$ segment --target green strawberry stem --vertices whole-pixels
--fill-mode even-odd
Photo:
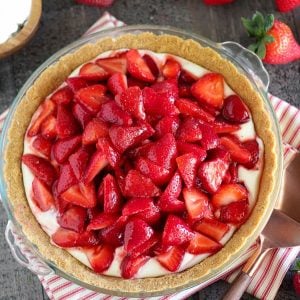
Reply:
[[[256,40],[255,43],[252,44],[247,48],[257,54],[262,60],[266,56],[266,44],[274,41],[274,38],[268,34],[269,31],[272,27],[274,23],[274,15],[272,14],[263,15],[263,14],[257,11],[252,17],[252,19],[241,18],[243,24],[247,31],[248,35]]]
[[[298,271],[299,273],[300,269],[300,258],[297,258],[294,264],[294,267],[291,269],[294,271]]]

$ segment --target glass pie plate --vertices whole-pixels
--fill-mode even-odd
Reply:
[[[240,45],[234,42],[215,43],[199,35],[171,27],[167,27],[143,25],[137,25],[102,31],[80,39],[57,52],[41,65],[30,77],[19,92],[12,105],[4,125],[0,142],[0,189],[1,197],[9,219],[9,221],[6,231],[6,238],[13,254],[18,262],[36,274],[41,275],[56,274],[81,286],[97,292],[121,296],[145,297],[169,294],[195,286],[217,277],[225,271],[230,269],[230,267],[256,240],[269,218],[278,197],[281,185],[283,170],[281,137],[278,123],[267,93],[269,82],[269,76],[262,63],[257,56]],[[105,37],[115,38],[127,34],[138,34],[145,32],[151,32],[157,35],[167,34],[176,36],[185,39],[192,39],[204,47],[209,47],[231,62],[241,74],[245,75],[253,87],[263,100],[265,109],[270,116],[272,128],[275,138],[275,150],[277,154],[277,165],[274,176],[276,181],[273,187],[271,198],[272,199],[259,222],[259,225],[239,250],[234,254],[222,266],[214,268],[213,271],[203,276],[197,280],[192,280],[187,284],[178,285],[175,289],[170,287],[156,292],[151,292],[145,291],[137,293],[124,292],[109,290],[91,285],[67,273],[63,270],[59,268],[51,261],[46,260],[38,251],[36,245],[32,244],[22,232],[22,228],[16,219],[14,210],[7,193],[7,186],[4,175],[4,169],[7,163],[4,159],[5,150],[8,143],[8,132],[15,114],[17,107],[28,90],[44,70],[56,62],[64,55],[75,51],[87,43],[94,43]]]

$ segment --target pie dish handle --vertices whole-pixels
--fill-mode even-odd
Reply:
[[[236,61],[252,76],[253,80],[257,83],[258,87],[262,89],[267,92],[269,85],[270,80],[269,75],[262,62],[260,58],[256,54],[235,42],[229,41],[228,42],[224,42],[219,45],[226,51],[227,55],[228,54]]]
[[[53,268],[51,268],[37,256],[34,250],[28,244],[24,237],[20,234],[19,234],[17,229],[15,225],[9,219],[5,232],[5,237],[7,242],[14,257],[19,264],[27,268],[31,271],[37,275],[45,276],[54,274]]]

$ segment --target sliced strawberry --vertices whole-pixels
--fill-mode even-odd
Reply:
[[[53,101],[49,100],[45,100],[39,109],[40,111],[36,118],[35,115],[33,121],[33,122],[29,129],[27,133],[30,137],[37,135],[39,132],[41,124],[45,121],[47,117],[54,113],[56,107]]]
[[[160,191],[156,185],[148,178],[144,176],[138,171],[134,170],[130,170],[125,178],[124,187],[124,192],[126,197],[152,197],[159,196],[160,192]]]
[[[236,183],[238,180],[238,171],[237,164],[235,163],[231,163],[228,170],[230,173],[230,178],[231,176],[230,181],[232,183]]]
[[[78,183],[78,181],[74,173],[70,164],[68,163],[61,166],[59,177],[57,183],[57,193],[60,194],[65,191],[72,186]]]
[[[35,177],[32,183],[32,197],[35,203],[40,209],[42,211],[48,211],[54,204],[54,199],[51,193],[46,185],[36,177]]]
[[[219,134],[222,133],[231,133],[236,131],[240,129],[240,126],[236,124],[230,124],[226,122],[223,120],[215,120],[214,123],[210,124],[213,126],[215,133]]]
[[[178,130],[177,135],[178,139],[185,142],[196,142],[201,141],[202,137],[202,131],[200,125],[201,125],[197,119],[191,118],[187,118],[187,119],[183,121]]]
[[[98,65],[104,69],[110,74],[111,74],[119,73],[126,74],[127,70],[127,62],[126,58],[118,57],[111,57],[113,58],[109,58],[97,59],[96,64]]]
[[[92,248],[92,251],[87,251],[86,253],[93,270],[97,273],[101,273],[108,269],[110,266],[114,258],[114,253],[115,249],[110,245],[106,244],[103,244]]]
[[[78,103],[82,104],[85,108],[93,114],[97,114],[97,113],[100,109],[102,104],[106,101],[107,101],[107,97],[105,95],[106,87],[100,84],[94,84],[96,85],[89,86],[85,88],[83,88],[79,90],[75,93],[75,99]]]
[[[142,89],[149,85],[150,84],[143,81],[141,81],[133,77],[128,74],[127,77],[127,81],[128,87],[132,87],[136,86]]]
[[[113,213],[102,212],[97,214],[91,219],[91,220],[87,228],[88,231],[93,230],[99,230],[110,226],[114,224],[118,219],[118,215]]]
[[[55,139],[57,136],[57,128],[56,130],[57,119],[52,115],[51,115],[47,117],[41,125],[40,130],[43,137],[47,139]]]
[[[89,158],[89,154],[85,149],[81,148],[80,149],[69,157],[69,162],[73,172],[79,182],[81,180],[87,165]]]
[[[55,168],[53,167],[49,161],[41,157],[31,154],[24,154],[22,157],[22,161],[30,170],[33,174],[35,176],[46,184],[46,185],[51,186],[56,178],[57,176]]]
[[[57,132],[58,138],[66,138],[74,135],[78,133],[79,131],[79,125],[74,117],[72,113],[68,108],[63,105],[58,105],[57,114],[56,130]]]
[[[80,77],[71,77],[67,79],[66,82],[69,87],[73,92],[74,93],[81,89],[82,88],[84,88],[88,86],[88,84],[86,80]]]
[[[126,126],[113,126],[109,128],[109,135],[112,142],[118,152],[122,153],[127,149],[130,147],[135,146],[144,140],[148,138],[153,135],[154,131],[150,126],[149,124],[145,123],[142,124],[138,126],[124,127]]]
[[[156,137],[159,138],[163,137],[165,134],[170,133],[174,135],[175,137],[178,127],[179,129],[179,118],[176,114],[176,116],[166,116],[161,119],[157,124],[155,128],[156,132]]]
[[[42,154],[48,158],[50,157],[52,144],[49,140],[45,139],[42,135],[38,135],[34,140],[32,144],[33,148],[39,152],[41,154]]]
[[[72,206],[73,205],[68,202],[64,201],[59,195],[57,191],[57,182],[55,182],[52,187],[52,191],[54,199],[56,209],[57,209],[59,215],[62,215],[66,210]]]
[[[199,106],[197,103],[188,99],[182,98],[178,99],[177,99],[175,103],[176,106],[180,112],[181,113],[190,117],[198,118],[206,122],[213,122],[215,118],[214,117],[214,116],[210,114],[201,108]]]
[[[199,233],[196,233],[190,243],[187,249],[188,252],[194,254],[210,253],[214,253],[221,249],[222,247],[223,246],[219,243]]]
[[[173,79],[170,79],[158,82],[157,82],[150,87],[158,94],[158,95],[162,102],[163,103],[169,103],[174,104],[175,102],[178,98],[178,85],[177,80]]]
[[[155,63],[154,57],[153,59],[150,55],[146,54],[143,56],[143,60],[144,60],[151,71],[152,74],[157,78],[160,72],[156,62]]]
[[[210,205],[208,197],[206,194],[195,188],[191,188],[191,189],[184,188],[183,191],[183,195],[185,202],[186,208],[190,218],[193,220],[197,220],[201,219],[205,217],[211,217],[212,215],[211,205]]]
[[[237,224],[241,224],[245,222],[247,220],[249,213],[249,206],[247,201],[240,201],[236,202],[233,202],[227,205],[220,208],[220,216],[219,218],[221,222]]]
[[[121,267],[121,276],[126,279],[129,279],[134,277],[135,275],[139,270],[150,258],[151,257],[142,255],[137,257],[133,257],[129,255],[122,260]]]
[[[108,165],[108,160],[107,160],[105,155],[102,151],[98,150],[92,156],[85,171],[85,173],[83,179],[85,183],[90,183],[99,172]]]
[[[109,91],[116,95],[124,93],[128,87],[127,84],[127,76],[121,73],[116,73],[109,77],[107,84]]]
[[[112,145],[109,139],[107,138],[100,138],[97,143],[97,149],[98,149],[103,152],[110,165],[114,168],[116,168],[119,164],[121,157],[120,155]]]
[[[121,209],[121,196],[119,188],[115,179],[111,174],[107,174],[103,179],[103,184],[104,204],[104,212],[109,213],[116,213],[120,211]]]
[[[51,99],[54,103],[59,104],[68,104],[72,101],[74,94],[72,90],[71,90],[69,86],[65,86],[61,88],[60,88],[54,92],[51,96]]]
[[[157,222],[159,220],[160,216],[159,208],[154,204],[152,198],[132,198],[124,205],[122,211],[122,215],[127,216],[135,216],[143,220],[149,224],[153,224]]]
[[[194,225],[193,229],[215,240],[216,241],[220,241],[223,237],[229,230],[229,226],[226,224],[214,219],[205,218],[200,221]]]
[[[247,148],[242,145],[236,137],[227,135],[220,138],[220,144],[228,150],[233,161],[243,164],[247,164],[251,163],[252,158],[251,153]]]
[[[160,209],[162,212],[171,213],[177,213],[184,212],[185,210],[185,203],[177,198],[177,197],[171,195],[167,193],[163,193],[161,197],[159,199],[157,204]]]
[[[52,241],[57,245],[64,248],[77,247],[94,246],[98,244],[99,242],[98,238],[96,236],[92,231],[88,232],[78,233],[74,231],[62,228],[59,228],[51,237]]]
[[[181,177],[178,171],[176,171],[173,176],[169,182],[169,183],[164,192],[164,194],[171,195],[169,196],[179,197],[181,193],[182,189],[182,182]]]
[[[122,109],[127,112],[134,117],[138,119],[145,119],[146,116],[144,111],[143,98],[141,89],[139,87],[135,86],[136,87],[130,87],[119,96],[116,96],[116,100]]]
[[[53,145],[53,155],[55,159],[58,163],[62,163],[66,161],[72,153],[74,153],[81,143],[81,135],[78,136],[70,137],[59,140]]]
[[[259,146],[256,140],[255,139],[253,140],[249,140],[245,142],[243,142],[243,147],[247,149],[250,153],[251,155],[251,159],[249,163],[244,164],[244,166],[250,169],[254,168],[257,163],[259,159]]]
[[[201,129],[202,134],[202,138],[200,142],[201,145],[203,149],[208,150],[216,148],[219,144],[219,139],[216,133],[215,132],[213,127],[208,124],[199,124],[199,128]]]
[[[224,81],[222,75],[215,73],[208,73],[203,76],[194,83],[191,88],[191,93],[200,103],[204,103],[219,109],[222,107],[224,99]]]
[[[165,64],[162,68],[162,72],[163,76],[167,79],[175,78],[176,79],[178,78],[181,70],[181,66],[180,63],[172,59],[168,59]]]
[[[86,125],[93,117],[92,113],[85,108],[85,107],[78,103],[75,103],[72,109],[72,112],[75,118],[80,124],[82,128],[85,128]]]
[[[96,143],[98,139],[104,137],[108,135],[108,127],[106,123],[97,118],[93,118],[86,126],[83,132],[82,139],[82,141],[83,145],[92,144]]]
[[[156,79],[155,78],[147,64],[143,59],[137,50],[134,49],[130,50],[126,53],[127,63],[127,69],[129,73],[130,74],[134,77],[140,80],[147,82],[152,82]]]
[[[79,72],[79,76],[82,78],[89,80],[91,80],[100,81],[108,78],[110,74],[105,70],[97,64],[93,63],[87,63],[81,67]]]
[[[246,106],[238,95],[231,95],[224,100],[224,105],[222,110],[222,114],[225,119],[231,122],[237,123],[241,124],[247,122],[250,118],[248,110]]]
[[[95,191],[91,190],[94,189],[92,184],[88,184],[90,185],[75,185],[69,188],[61,194],[61,198],[66,201],[71,203],[82,207],[89,208],[94,207],[96,204],[96,198]]]
[[[184,249],[180,247],[172,246],[165,252],[158,254],[156,258],[163,267],[172,272],[176,272],[178,270],[181,263],[183,259],[185,251]]]
[[[233,202],[242,201],[246,200],[248,197],[248,192],[246,188],[242,185],[240,184],[235,183],[231,184],[226,184],[221,186],[213,196],[212,199],[212,205],[217,208],[222,207],[220,206],[225,206]]]
[[[163,232],[162,239],[162,244],[166,246],[175,246],[184,245],[186,244],[193,238],[194,234],[192,230],[189,227],[180,217],[173,215],[169,215],[167,218]]]
[[[97,117],[101,118],[103,121],[111,123],[117,125],[121,125],[128,126],[132,125],[133,122],[131,116],[127,113],[122,110],[116,103],[115,101],[108,101],[102,105],[98,114],[97,113]]]
[[[87,218],[87,211],[83,207],[77,206],[72,206],[63,213],[62,215],[58,216],[57,220],[59,225],[63,228],[75,231],[79,233],[81,233],[84,231]]]
[[[152,180],[154,184],[159,186],[164,184],[168,182],[171,178],[172,174],[170,169],[165,169],[164,167],[160,166],[159,166],[150,160],[146,158],[138,158],[135,164],[137,170],[141,172],[144,176],[148,177]]]
[[[188,153],[194,153],[197,155],[197,159],[199,162],[203,161],[206,157],[207,154],[205,150],[198,145],[197,144],[187,143],[179,140],[178,142],[177,140],[177,147],[179,155],[182,155]]]
[[[212,159],[201,163],[198,170],[198,175],[203,187],[207,192],[211,193],[215,193],[218,189],[222,183],[224,177],[229,167],[229,156],[227,151],[222,149],[214,149],[212,155]]]
[[[193,152],[194,153],[188,153],[183,155],[176,158],[178,169],[184,182],[186,186],[186,187],[191,188],[194,186],[198,166],[200,161],[198,160],[198,156],[197,154]]]

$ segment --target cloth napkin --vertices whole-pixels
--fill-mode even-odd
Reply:
[[[300,247],[294,248],[283,248],[270,251],[263,261],[260,267],[255,273],[249,286],[247,292],[260,299],[264,299],[273,300],[284,277],[290,266],[295,259],[299,252]],[[286,102],[274,96],[269,95],[270,100],[274,108],[280,124],[284,147],[284,160],[285,166],[292,159],[294,154],[300,150],[300,110],[290,105]],[[113,300],[127,300],[127,298],[123,298],[101,294],[82,287],[56,275],[48,275],[46,276],[38,276],[41,282],[51,300],[73,300],[77,299],[86,300],[90,299]],[[174,300],[185,299],[195,293],[213,283],[221,279],[231,282],[238,274],[243,265],[257,247],[253,244],[234,264],[230,269],[210,280],[194,287],[172,295],[147,298],[153,300]],[[106,11],[96,23],[90,27],[84,35],[85,36],[98,31],[125,25],[124,23],[118,20]],[[28,249],[17,232],[12,231],[13,235],[18,242],[20,249],[23,253],[28,253]],[[7,114],[6,110],[0,117],[0,131]]]

